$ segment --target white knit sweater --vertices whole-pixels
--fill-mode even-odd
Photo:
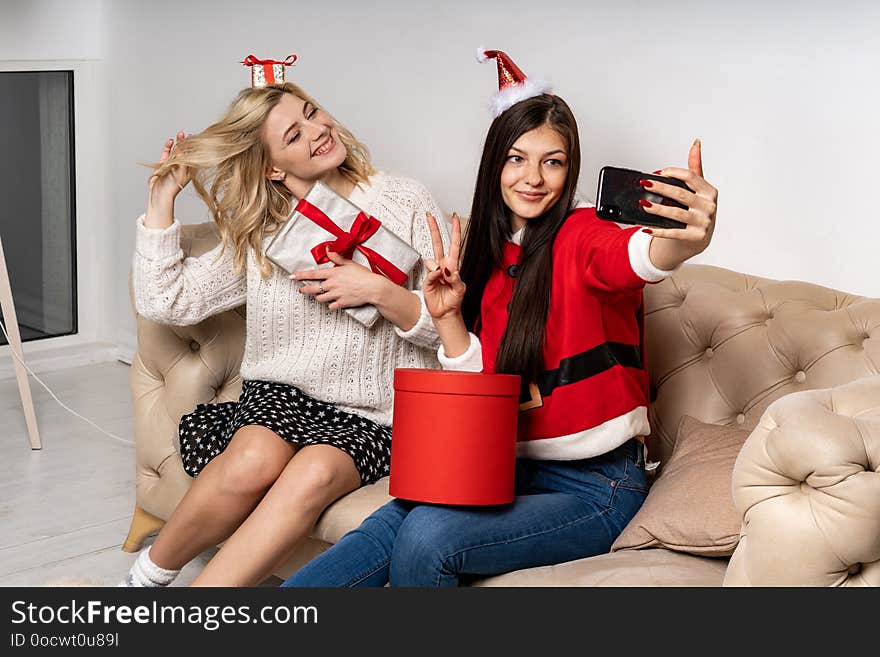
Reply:
[[[288,279],[288,273],[274,267],[271,276],[263,280],[252,252],[248,255],[246,272],[235,273],[231,248],[218,261],[221,245],[197,258],[185,258],[180,247],[180,225],[176,220],[168,229],[145,228],[142,215],[137,222],[135,251],[132,270],[135,306],[140,315],[157,322],[173,325],[194,325],[207,317],[247,303],[245,352],[241,368],[242,378],[274,381],[295,385],[309,395],[384,425],[391,425],[393,402],[393,372],[395,368],[440,368],[436,355],[439,339],[423,302],[418,323],[405,333],[382,317],[369,330],[342,310],[329,310],[326,305],[298,292],[299,282]],[[372,177],[370,186],[357,186],[349,199],[413,247],[425,258],[433,258],[432,242],[424,213],[429,210],[439,221],[444,243],[448,248],[449,235],[439,207],[424,186],[410,179],[379,173]],[[420,261],[405,284],[419,296],[426,270]]]

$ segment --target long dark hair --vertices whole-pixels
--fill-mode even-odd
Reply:
[[[467,287],[462,307],[463,318],[467,327],[473,331],[480,312],[481,298],[492,270],[501,266],[504,246],[510,235],[510,212],[500,192],[500,177],[510,148],[522,134],[546,125],[557,131],[566,143],[568,166],[566,184],[558,201],[544,214],[527,222],[524,231],[516,281],[509,309],[509,319],[496,356],[495,372],[520,374],[526,382],[534,381],[544,368],[543,351],[552,280],[552,247],[556,236],[573,207],[580,165],[580,148],[576,121],[568,105],[558,96],[545,94],[518,102],[495,119],[489,129],[483,151],[463,251],[460,274]]]

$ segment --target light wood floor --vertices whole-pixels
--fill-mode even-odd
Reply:
[[[0,379],[0,586],[116,585],[124,576],[137,555],[123,552],[121,546],[127,534],[135,500],[135,446],[117,442],[62,408],[37,382],[30,378],[43,449],[36,451],[30,449],[15,378]],[[39,376],[62,402],[116,436],[134,441],[134,425],[129,385],[130,367],[117,361],[50,372]],[[217,550],[208,550],[186,566],[173,585],[184,586],[191,582]],[[280,580],[272,577],[263,585],[276,585]]]

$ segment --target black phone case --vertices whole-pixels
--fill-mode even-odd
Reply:
[[[642,199],[658,204],[686,209],[685,205],[650,191],[639,184],[640,179],[654,180],[673,185],[692,191],[685,183],[677,179],[616,167],[606,166],[600,169],[596,201],[596,214],[601,219],[620,223],[667,228],[687,228],[685,223],[645,212],[638,200]]]

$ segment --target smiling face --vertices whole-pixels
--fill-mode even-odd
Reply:
[[[271,180],[285,181],[286,186],[310,185],[335,171],[345,160],[347,151],[340,139],[333,119],[325,112],[310,102],[290,93],[285,93],[274,108],[269,112],[263,127],[263,139],[268,149],[272,165],[267,175]]]
[[[566,142],[556,130],[546,124],[521,135],[509,149],[500,177],[501,192],[504,202],[510,210],[511,230],[515,232],[524,226],[527,221],[543,215],[557,202],[565,189],[569,160]]]

